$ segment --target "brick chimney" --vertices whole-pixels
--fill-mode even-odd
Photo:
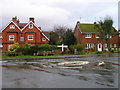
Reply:
[[[96,24],[96,22],[93,23]]]
[[[29,20],[29,21],[33,21],[31,22],[36,23],[34,21],[34,17],[30,17]]]
[[[16,23],[17,23],[17,16],[16,16],[12,18],[12,21]]]
[[[17,21],[17,25],[19,25],[19,18]]]
[[[77,24],[80,24],[79,20],[78,22],[77,20]]]

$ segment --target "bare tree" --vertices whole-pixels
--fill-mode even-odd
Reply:
[[[58,26],[54,26],[54,30],[57,34],[58,32],[59,38],[59,39],[63,41],[64,35],[65,31],[66,33],[67,27],[66,26],[62,26],[58,25],[60,26],[56,25]]]

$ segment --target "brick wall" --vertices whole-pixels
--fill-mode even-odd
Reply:
[[[42,44],[49,43],[49,40],[47,39],[44,41],[42,41],[42,38],[47,38],[44,36],[43,35],[37,27],[33,25],[33,28],[31,29],[30,30],[29,25],[25,28],[24,29],[22,32],[19,28],[16,28],[18,27],[14,25],[15,24],[11,22],[2,32],[2,38],[3,36],[2,40],[2,44],[3,46],[2,51],[8,51],[8,46],[14,44],[14,42],[17,42],[21,45],[19,46],[23,46],[24,43],[28,43],[32,45],[38,44],[38,45]],[[9,35],[14,35],[14,41],[10,41],[9,39]],[[28,40],[28,35],[33,35],[33,40]],[[11,30],[10,27],[10,25],[13,25],[15,26],[15,29]],[[24,37],[24,41],[22,42],[20,41],[20,37]]]

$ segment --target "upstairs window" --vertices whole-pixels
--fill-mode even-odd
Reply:
[[[92,36],[92,34],[85,34],[85,38],[91,38]]]
[[[14,25],[10,25],[10,29],[15,29]]]
[[[9,35],[9,41],[14,41],[14,35]]]
[[[107,39],[108,37],[112,38],[112,36],[110,34],[109,37],[107,33]]]
[[[99,37],[96,33],[96,38],[100,38]]]
[[[33,35],[28,35],[28,40],[33,40]]]
[[[24,37],[20,37],[20,41],[24,41]]]
[[[46,41],[46,39],[44,38],[42,38],[42,41]]]
[[[29,24],[29,28],[32,29],[33,28],[33,24]]]

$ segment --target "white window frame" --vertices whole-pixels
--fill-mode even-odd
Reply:
[[[85,44],[85,49],[88,49],[88,44]]]
[[[107,44],[104,44],[104,47],[107,48],[108,47]]]
[[[91,44],[91,48],[94,48],[94,44],[92,42]]]
[[[107,37],[108,39],[108,35],[107,33]],[[111,34],[110,37],[111,38],[112,38]]]
[[[33,28],[33,24],[29,24],[29,28],[32,29]],[[32,25],[32,26],[31,27],[31,25]]]
[[[46,41],[46,38],[42,38],[42,41]]]
[[[117,46],[117,44],[114,44],[114,48],[118,47]]]
[[[10,29],[15,29],[15,26],[14,25],[10,25]]]
[[[85,34],[85,38],[92,38],[92,34]]]
[[[24,37],[21,36],[20,39],[20,41],[24,41]]]
[[[9,35],[9,41],[14,41],[14,36],[15,35]],[[11,39],[12,37],[13,39]]]
[[[99,37],[96,33],[96,38],[100,38]]]
[[[0,40],[2,37],[3,36],[0,36]]]
[[[33,40],[33,35],[28,35],[28,40]]]
[[[92,43],[88,43],[85,45],[85,49],[87,49],[94,48],[94,44]],[[86,48],[86,46],[87,46],[87,47]]]
[[[13,46],[12,45],[8,45],[8,50],[9,52],[9,47]]]

